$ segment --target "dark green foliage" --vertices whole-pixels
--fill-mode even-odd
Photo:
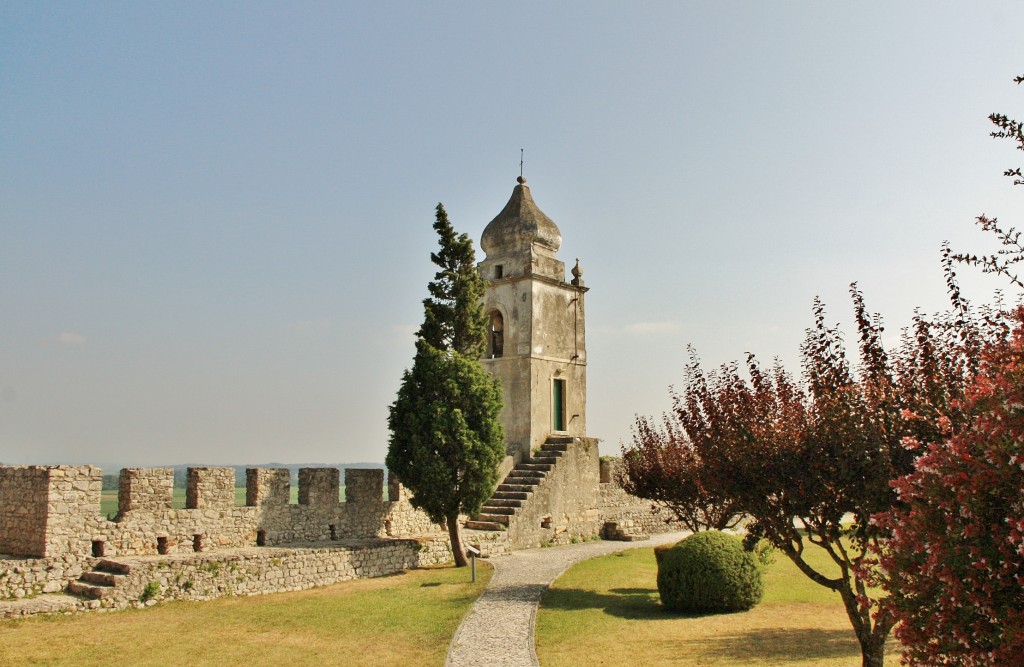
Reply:
[[[662,553],[659,562],[657,582],[662,604],[669,610],[690,613],[709,613],[744,611],[752,608],[762,599],[764,591],[761,573],[754,555],[744,550],[740,539],[715,531],[704,531],[690,536]]]
[[[443,205],[439,203],[436,209],[436,219],[433,227],[439,236],[440,251],[431,254],[431,261],[439,267],[434,280],[428,284],[429,297],[423,301],[425,314],[424,321],[418,332],[418,337],[436,349],[453,350],[473,359],[482,358],[486,345],[486,326],[487,320],[482,304],[486,284],[478,273],[472,242],[466,234],[457,235],[449,221]]]
[[[401,386],[389,413],[390,438],[386,464],[412,493],[411,504],[425,511],[435,523],[447,522],[456,564],[465,564],[457,523],[459,514],[476,514],[497,484],[497,468],[505,454],[504,435],[500,420],[503,401],[499,381],[484,370],[479,361],[485,348],[486,322],[482,301],[485,285],[477,270],[473,245],[466,234],[456,235],[442,205],[438,205],[434,228],[439,237],[440,250],[430,256],[439,269],[428,286],[430,296],[424,300],[424,322],[419,330],[413,367],[403,374]]]
[[[386,464],[413,493],[412,504],[422,509],[438,524],[451,515],[476,513],[493,490],[497,480],[497,467],[504,455],[503,432],[498,416],[502,407],[502,393],[496,380],[484,370],[479,361],[454,352],[440,351],[420,340],[413,368],[404,373],[396,401],[391,407],[389,422],[391,437]]]

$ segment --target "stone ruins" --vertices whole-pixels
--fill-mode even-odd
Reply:
[[[207,599],[225,595],[250,595],[302,589],[360,577],[372,577],[451,560],[446,531],[409,503],[409,492],[379,469],[344,469],[345,499],[341,500],[341,472],[335,468],[303,468],[298,473],[298,501],[292,504],[290,470],[283,468],[248,468],[245,505],[236,504],[234,469],[201,466],[188,469],[185,508],[173,507],[173,468],[128,468],[120,470],[117,513],[108,518],[100,510],[102,471],[94,466],[52,466],[0,466],[0,616],[151,605],[167,599]],[[477,517],[463,517],[465,541],[492,557],[517,549],[600,538],[626,540],[680,528],[670,512],[627,494],[615,483],[614,460],[598,460],[598,440],[586,435],[586,362],[583,279],[578,260],[567,283],[564,264],[556,258],[562,237],[556,225],[537,207],[521,176],[506,207],[484,229],[481,246],[487,256],[478,266],[488,285],[484,306],[491,320],[484,366],[501,381],[505,394],[504,422],[508,447],[498,486]]]

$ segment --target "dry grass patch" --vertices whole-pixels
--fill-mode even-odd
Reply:
[[[143,610],[47,617],[0,622],[0,665],[224,665],[228,664],[331,665],[411,665],[443,664],[449,643],[461,619],[491,577],[492,569],[484,563],[478,563],[478,582],[470,584],[468,568],[430,568],[377,579],[351,581],[307,591],[251,597],[224,598],[205,602],[171,602]]]
[[[809,581],[786,557],[776,554],[776,562],[765,571],[765,597],[763,602],[748,612],[697,616],[678,615],[665,611],[660,605],[656,583],[657,566],[651,548],[626,551],[579,563],[559,578],[545,596],[537,620],[537,653],[544,667],[565,665],[678,664],[701,666],[752,665],[804,665],[844,667],[860,663],[860,650],[839,596]],[[890,642],[886,665],[899,665],[894,643]],[[815,563],[825,569],[827,555]]]

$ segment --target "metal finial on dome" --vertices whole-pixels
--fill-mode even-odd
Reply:
[[[519,184],[524,184],[526,183],[526,179],[521,175],[516,179]]]

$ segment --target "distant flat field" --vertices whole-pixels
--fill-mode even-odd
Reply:
[[[103,490],[101,496],[101,513],[108,516],[114,515],[118,510],[118,490]],[[185,489],[175,488],[173,492],[172,507],[176,509],[185,509]],[[242,506],[246,505],[246,489],[242,487],[235,487],[235,505]],[[298,503],[298,487],[293,485],[291,489],[290,503]],[[345,501],[345,487],[341,486],[339,496],[340,501]]]

